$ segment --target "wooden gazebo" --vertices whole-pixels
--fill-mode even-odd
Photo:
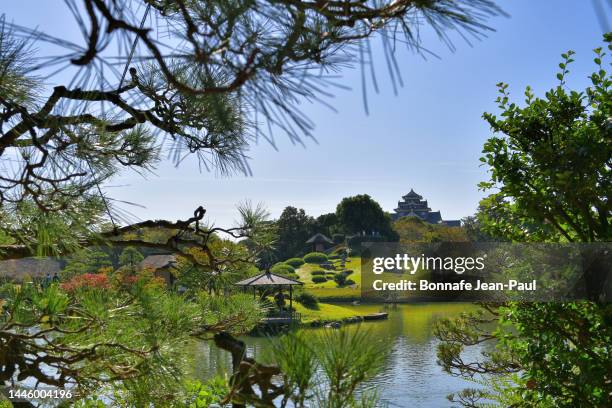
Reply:
[[[289,289],[289,310],[292,315],[292,298],[293,294],[292,287],[295,285],[303,285],[303,282],[285,277],[269,272],[265,272],[260,274],[235,283],[235,285],[245,288],[252,287],[254,296],[256,295],[256,288],[277,288],[281,290],[287,286]]]

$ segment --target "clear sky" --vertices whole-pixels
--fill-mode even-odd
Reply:
[[[520,103],[525,85],[531,85],[538,96],[557,83],[555,76],[561,53],[571,49],[577,52],[568,83],[571,88],[586,87],[592,68],[592,49],[602,44],[603,25],[610,25],[612,11],[608,0],[514,0],[498,2],[510,16],[490,19],[490,24],[496,31],[471,46],[455,36],[456,51],[452,52],[433,36],[426,35],[423,44],[441,57],[427,59],[400,49],[398,59],[404,85],[395,97],[387,74],[381,47],[375,42],[374,52],[380,61],[377,67],[380,94],[369,93],[369,117],[363,110],[359,70],[345,70],[340,83],[351,87],[353,91],[338,91],[332,102],[338,113],[318,105],[304,105],[304,111],[316,122],[315,141],[307,139],[305,147],[293,144],[281,134],[275,134],[276,149],[263,139],[249,151],[253,176],[218,177],[213,173],[199,172],[196,162],[187,160],[177,169],[168,161],[161,164],[155,175],[145,178],[128,172],[104,188],[114,198],[140,204],[146,208],[121,206],[141,219],[156,218],[176,219],[188,217],[199,204],[208,209],[209,218],[219,225],[230,225],[236,217],[235,204],[241,201],[264,202],[275,218],[288,205],[304,208],[311,216],[331,212],[343,197],[363,193],[371,195],[386,211],[392,211],[400,197],[412,188],[426,198],[433,210],[440,210],[444,219],[454,219],[473,214],[483,193],[475,185],[488,177],[478,161],[483,143],[491,134],[481,116],[484,111],[496,112],[496,82],[507,82]],[[0,1],[0,13],[5,13],[7,19],[19,24],[73,35],[67,28],[74,22],[65,5],[59,0]],[[608,14],[602,25],[595,14],[594,1]]]

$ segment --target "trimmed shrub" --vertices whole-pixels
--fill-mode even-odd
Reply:
[[[295,274],[295,270],[292,266],[285,264],[277,264],[271,268],[270,272],[281,275],[294,274]]]
[[[303,259],[301,258],[291,258],[287,260],[284,263],[291,266],[295,268],[297,268],[304,264],[305,263]]]
[[[353,270],[343,270],[341,273],[346,276],[348,276],[352,274],[353,272]]]
[[[307,292],[302,292],[295,297],[296,301],[300,303],[305,307],[310,309],[314,309],[318,307],[318,298],[314,295]]]
[[[326,254],[318,252],[311,252],[304,256],[303,260],[307,263],[318,264],[320,264],[327,261],[328,259]]]
[[[340,273],[341,274],[336,274],[333,279],[335,279],[334,280],[338,286],[343,286],[346,282],[346,277],[344,274]]]
[[[351,279],[347,279],[345,282],[346,287],[347,286],[352,285],[356,284],[354,283],[356,282]]]
[[[314,276],[321,275],[325,275],[326,273],[325,271],[321,270],[316,270],[311,272],[311,274]]]
[[[327,281],[327,279],[323,276],[313,276],[312,278],[312,282],[315,283],[322,283]]]

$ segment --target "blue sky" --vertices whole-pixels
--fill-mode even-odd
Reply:
[[[334,211],[337,203],[345,196],[366,193],[378,201],[385,210],[391,211],[400,197],[412,188],[427,198],[433,210],[440,210],[444,219],[454,219],[473,214],[482,195],[475,185],[488,177],[478,161],[483,143],[491,134],[481,116],[484,111],[496,112],[496,82],[505,81],[520,103],[525,86],[531,85],[539,95],[556,84],[555,76],[561,53],[571,49],[577,52],[568,83],[571,88],[583,88],[592,69],[592,49],[602,44],[602,27],[598,20],[591,0],[515,0],[498,2],[510,16],[493,18],[489,23],[496,31],[488,34],[488,38],[469,46],[458,37],[454,37],[456,49],[453,53],[432,35],[425,35],[423,44],[441,57],[427,59],[400,49],[398,59],[404,85],[394,96],[379,43],[374,41],[374,52],[379,61],[377,68],[380,94],[369,93],[369,116],[365,115],[361,95],[359,70],[345,70],[339,83],[351,87],[353,91],[337,91],[332,103],[338,109],[338,113],[317,105],[304,105],[304,111],[316,122],[315,141],[306,139],[306,146],[294,145],[278,131],[275,137],[277,150],[263,139],[249,150],[253,177],[235,176],[228,178],[205,172],[200,173],[195,160],[187,160],[177,169],[168,161],[161,163],[155,175],[144,179],[137,174],[126,173],[104,188],[115,199],[138,203],[146,208],[122,206],[142,219],[155,218],[175,219],[188,217],[199,204],[207,208],[210,219],[221,225],[230,225],[236,217],[235,205],[241,201],[264,202],[275,218],[287,204],[303,208],[312,215]],[[72,18],[62,1],[21,0],[0,2],[0,12],[16,23],[62,33],[67,36],[77,35],[71,30]],[[608,0],[597,0],[607,12],[608,22],[612,16]]]

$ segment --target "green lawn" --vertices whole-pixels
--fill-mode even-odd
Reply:
[[[359,315],[360,314],[355,311],[340,305],[319,303],[317,310],[309,309],[294,301],[293,305],[296,311],[301,314],[303,324],[304,323],[310,323],[316,321],[337,321],[342,319]]]
[[[361,285],[361,271],[360,258],[356,257],[348,257],[345,268],[353,271],[353,273],[347,277],[356,283],[350,286],[340,287],[331,279],[323,283],[316,283],[312,282],[312,272],[316,270],[323,270],[318,264],[305,264],[295,271],[303,283],[304,281],[304,289],[308,292],[316,296],[323,301],[327,299],[332,300],[356,300],[360,297]],[[340,259],[331,261],[337,266],[336,273],[341,272],[340,263]]]

